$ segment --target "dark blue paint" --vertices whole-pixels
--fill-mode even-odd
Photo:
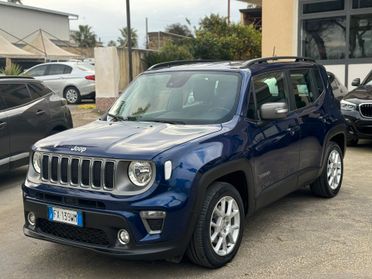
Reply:
[[[109,193],[102,193],[86,190],[57,187],[44,184],[24,186],[25,201],[38,202],[37,193],[42,193],[98,201],[105,205],[105,209],[95,209],[70,206],[73,208],[85,211],[119,216],[127,221],[129,231],[134,238],[136,247],[148,244],[158,244],[167,251],[162,257],[178,255],[183,252],[191,236],[205,188],[201,181],[208,181],[217,177],[208,177],[214,169],[229,163],[241,162],[235,165],[234,170],[253,175],[248,183],[250,197],[249,214],[261,204],[266,191],[276,187],[282,187],[281,196],[301,186],[310,179],[315,179],[321,170],[325,144],[335,127],[345,123],[328,81],[324,80],[326,89],[315,105],[301,110],[291,112],[286,119],[265,122],[251,121],[245,117],[248,105],[251,76],[269,71],[316,67],[320,67],[323,76],[326,77],[325,68],[309,63],[285,63],[261,64],[253,66],[249,69],[239,69],[227,63],[209,63],[174,67],[158,71],[198,70],[234,71],[241,73],[242,83],[238,106],[234,117],[228,122],[218,125],[177,125],[143,122],[121,122],[111,123],[100,121],[47,138],[34,145],[34,150],[48,151],[66,154],[77,154],[69,149],[75,145],[88,147],[83,156],[89,156],[133,160],[150,160],[155,163],[157,176],[153,185],[147,192],[136,196],[115,196]],[[161,210],[167,213],[163,233],[159,235],[148,235],[139,216],[140,210]],[[171,180],[164,181],[164,162],[172,160],[173,170]],[[293,134],[288,133],[288,128],[297,125],[301,127]],[[149,245],[150,254],[158,254],[160,250],[151,250],[153,246]],[[131,256],[131,251],[123,251],[118,248],[123,255]],[[29,235],[37,236],[28,231]]]

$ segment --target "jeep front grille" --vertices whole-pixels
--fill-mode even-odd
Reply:
[[[58,184],[58,185],[75,187],[90,188],[97,190],[103,190],[110,191],[114,189],[115,185],[115,172],[118,162],[104,159],[69,156],[65,155],[49,154],[44,154],[42,160],[41,177],[43,181],[47,181],[53,184]]]
[[[372,103],[368,103],[370,104],[361,104],[360,107],[360,112],[363,117],[372,118]]]

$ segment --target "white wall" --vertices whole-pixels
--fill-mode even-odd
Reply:
[[[349,69],[348,88],[350,90],[354,88],[356,88],[351,85],[352,81],[356,78],[360,78],[362,82],[363,81],[372,69],[372,64],[352,64],[354,65],[349,65]]]
[[[20,38],[24,37],[36,30],[42,29],[54,35],[59,39],[67,41],[69,40],[69,34],[70,30],[69,25],[69,20],[68,16],[65,16],[37,11],[24,9],[20,8],[1,5],[0,10],[0,28],[5,30],[10,33]],[[0,30],[0,34],[13,43],[18,40],[6,34]]]
[[[326,70],[333,73],[338,79],[341,83],[345,84],[346,78],[346,66],[344,65],[325,65]]]

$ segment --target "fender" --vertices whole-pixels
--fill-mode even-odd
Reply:
[[[346,150],[346,134],[347,128],[346,123],[341,123],[343,124],[339,124],[331,129],[327,134],[325,140],[325,144],[323,144],[322,155],[321,167],[319,172],[319,176],[323,170],[326,163],[327,158],[326,157],[326,150],[331,139],[332,138],[338,135],[343,135],[344,137],[343,147],[342,145],[341,148],[345,151],[343,155],[344,156],[345,156]]]
[[[241,171],[245,174],[247,185],[246,191],[247,195],[241,199],[246,200],[248,204],[246,211],[246,217],[250,216],[254,213],[256,204],[255,203],[255,192],[252,168],[250,162],[244,158],[232,161],[226,162],[215,167],[209,170],[202,174],[199,172],[193,186],[194,191],[193,192],[194,206],[192,211],[191,218],[189,223],[188,230],[185,237],[185,245],[184,250],[185,252],[193,234],[202,206],[208,187],[215,181],[224,176],[234,172]]]

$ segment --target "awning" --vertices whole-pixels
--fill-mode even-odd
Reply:
[[[75,58],[79,57],[79,55],[66,51],[63,49],[54,44],[49,38],[40,31],[40,32],[37,33],[35,38],[22,49],[26,51],[49,59],[68,59]]]
[[[3,58],[40,58],[44,57],[39,54],[32,53],[25,50],[19,48],[15,46],[6,39],[0,35],[0,57]]]

